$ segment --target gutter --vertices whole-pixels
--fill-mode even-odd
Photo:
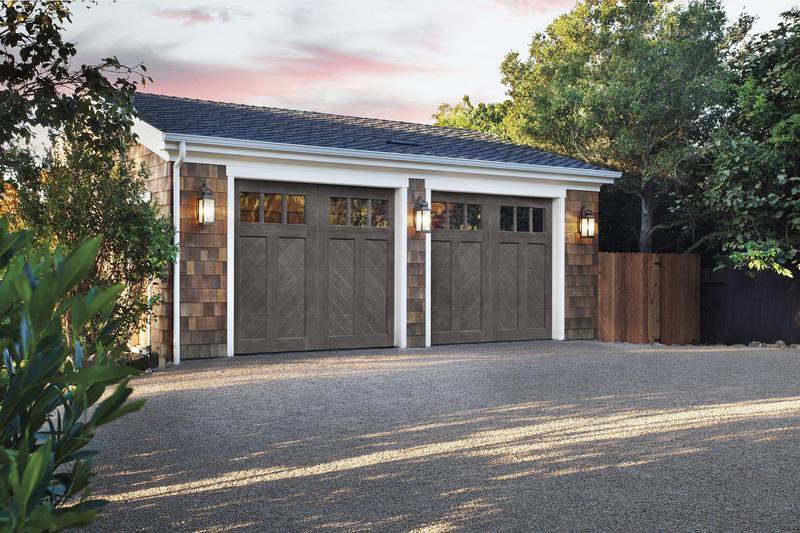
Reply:
[[[179,145],[179,152],[173,166],[172,201],[173,224],[175,228],[174,244],[178,247],[173,269],[173,365],[179,365],[181,358],[180,331],[180,214],[181,178],[180,168],[186,157],[186,143],[182,140]]]
[[[611,183],[623,174],[617,171],[515,163],[481,160],[374,151],[292,144],[184,134],[163,133],[163,141],[182,143],[191,142],[196,148],[198,145],[237,149],[247,149],[278,152],[354,158],[452,166],[470,168],[494,170],[529,172],[541,172],[564,175],[572,177],[585,177],[589,181],[597,183]]]

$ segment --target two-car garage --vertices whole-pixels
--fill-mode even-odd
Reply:
[[[392,189],[332,186],[264,181],[237,180],[235,195],[237,202],[235,255],[235,352],[247,353],[394,346],[395,299],[394,294],[394,228],[396,221]],[[431,340],[433,344],[550,338],[550,259],[551,253],[550,200],[434,192],[432,200],[431,273]]]

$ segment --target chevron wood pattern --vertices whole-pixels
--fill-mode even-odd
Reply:
[[[392,221],[393,191],[377,189],[324,186],[263,181],[255,182],[241,180],[236,183],[236,194],[244,192],[260,195],[303,195],[305,199],[304,223],[289,223],[284,213],[281,223],[262,223],[237,220],[236,231],[237,290],[234,302],[236,306],[236,353],[248,353],[392,345],[393,341],[393,227],[389,226],[357,226],[329,223],[330,198],[370,198],[384,201],[388,219]],[[257,251],[252,248],[259,240],[268,244]],[[266,328],[262,325],[266,316]]]
[[[351,239],[330,239],[328,243],[329,256],[328,303],[328,335],[333,337],[338,336],[352,336],[354,332],[355,298],[355,241]]]
[[[481,226],[479,230],[434,229],[432,237],[432,270],[431,303],[433,343],[471,342],[549,338],[551,334],[550,296],[550,267],[551,231],[549,217],[551,201],[539,199],[434,192],[433,201],[438,202],[481,206]],[[545,227],[535,226],[545,231],[530,231],[530,226],[519,226],[529,231],[501,230],[501,206],[516,206],[529,214],[532,208],[545,210]]]

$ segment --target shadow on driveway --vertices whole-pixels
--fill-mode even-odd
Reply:
[[[800,516],[800,388],[800,352],[774,349],[678,348],[551,341],[438,347],[427,351],[376,350],[276,356],[254,356],[194,363],[135,380],[135,396],[149,399],[143,411],[114,423],[98,435],[99,460],[96,494],[113,500],[94,526],[98,530],[381,530],[678,529],[794,529]]]

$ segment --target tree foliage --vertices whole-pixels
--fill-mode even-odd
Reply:
[[[491,133],[502,137],[511,138],[514,133],[505,126],[505,120],[511,106],[511,102],[507,100],[499,103],[480,103],[473,105],[468,96],[464,96],[461,102],[454,105],[442,103],[433,117],[437,125],[454,128],[469,129]]]
[[[140,408],[144,400],[127,402],[132,391],[126,384],[136,370],[112,365],[122,348],[115,340],[118,321],[113,316],[114,303],[124,287],[90,288],[86,294],[74,294],[74,290],[92,270],[101,239],[85,241],[67,255],[41,248],[31,248],[31,232],[9,233],[5,221],[0,221],[0,348],[3,358],[0,381],[0,526],[5,531],[50,531],[91,524],[104,501],[91,498],[92,461],[96,452],[86,449],[97,428]],[[68,328],[62,327],[68,317]]]
[[[125,145],[131,138],[131,128],[134,114],[132,102],[137,80],[143,83],[146,79],[144,66],[126,67],[115,57],[104,58],[98,64],[74,66],[72,61],[76,54],[75,44],[62,40],[64,25],[70,22],[72,0],[4,0],[0,8],[0,156],[17,141],[30,141],[36,126],[63,131],[77,141],[102,153]]]
[[[59,247],[71,248],[90,238],[101,235],[102,241],[88,279],[76,285],[76,292],[85,292],[91,284],[106,287],[120,284],[126,287],[119,297],[115,311],[119,323],[116,332],[124,340],[140,329],[157,298],[148,294],[148,286],[152,280],[165,278],[177,251],[173,243],[174,229],[170,220],[159,212],[146,195],[145,183],[148,173],[146,168],[137,166],[123,151],[107,154],[86,150],[80,145],[64,141],[53,152],[39,173],[21,175],[17,181],[11,215],[16,226],[34,229],[36,241],[52,249]]]
[[[783,20],[776,29],[753,37],[732,60],[731,87],[732,112],[724,127],[720,129],[709,152],[712,167],[697,196],[703,208],[711,213],[721,250],[728,261],[738,268],[753,270],[772,270],[788,276],[797,271],[800,264],[800,144],[800,8],[783,13]],[[686,201],[696,201],[695,196]]]
[[[510,52],[500,67],[511,100],[501,126],[491,125],[496,130],[509,132],[505,135],[543,149],[624,171],[617,186],[640,199],[639,250],[650,251],[654,233],[663,227],[653,217],[672,192],[691,185],[681,167],[716,127],[724,110],[720,106],[726,85],[725,55],[738,44],[750,25],[747,17],[728,27],[725,13],[718,0],[692,0],[688,2],[616,0],[585,0],[550,24],[545,32],[534,35],[527,58]]]

